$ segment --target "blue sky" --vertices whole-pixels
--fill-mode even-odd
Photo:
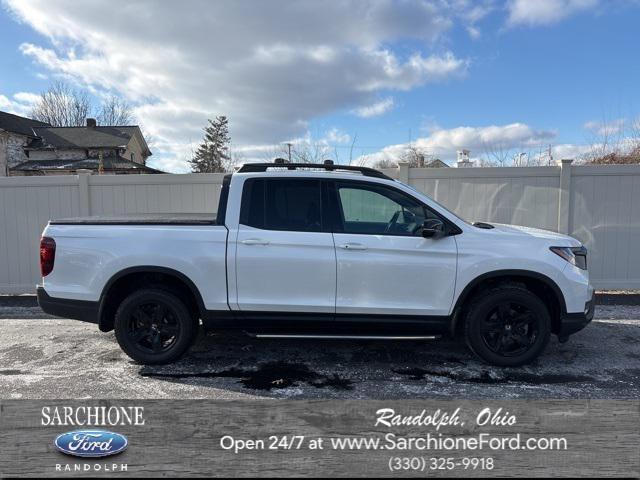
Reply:
[[[39,1],[3,0],[0,12],[0,109],[27,114],[36,95],[58,78],[91,91],[96,102],[110,92],[127,98],[134,108],[136,119],[153,140],[153,165],[173,171],[184,171],[191,146],[199,141],[206,118],[219,114],[229,115],[234,150],[241,160],[265,159],[278,153],[284,141],[322,148],[344,162],[355,137],[354,156],[367,155],[367,161],[397,158],[410,141],[425,151],[451,162],[457,149],[470,148],[475,159],[496,150],[525,151],[532,156],[550,144],[555,157],[581,155],[604,129],[620,135],[638,119],[640,74],[638,57],[640,6],[636,1],[558,0],[472,1],[460,0],[408,1],[264,2],[189,2],[181,8],[180,3]]]

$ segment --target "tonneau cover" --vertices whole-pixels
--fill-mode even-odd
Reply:
[[[119,215],[105,215],[59,219],[54,219],[50,221],[50,225],[217,225],[215,214],[203,213],[167,213],[165,214],[141,214]]]

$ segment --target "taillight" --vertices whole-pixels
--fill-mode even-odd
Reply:
[[[55,258],[56,244],[54,239],[49,237],[42,237],[40,244],[40,265],[42,277],[44,277],[51,273],[54,267]]]

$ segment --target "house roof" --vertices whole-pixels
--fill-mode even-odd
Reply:
[[[146,149],[148,155],[152,154],[148,149],[141,132],[138,126],[121,126],[71,127],[61,127],[41,126],[33,128],[35,132],[40,138],[31,143],[30,148],[45,148],[49,147],[58,148],[81,148],[85,149],[94,148],[115,148],[120,147],[125,148],[133,136],[138,133],[144,144],[142,148]]]
[[[445,168],[449,167],[449,165],[439,159],[434,159],[434,160],[425,165],[425,167],[430,168]]]
[[[11,132],[27,136],[34,137],[36,136],[33,129],[36,127],[44,127],[49,126],[49,124],[6,112],[0,111],[0,129]]]
[[[99,170],[100,162],[99,158],[87,158],[79,160],[60,159],[46,160],[30,160],[19,164],[11,168],[12,171],[21,171],[25,172],[34,171],[73,171],[81,169]],[[142,173],[158,174],[167,173],[162,171],[137,163],[120,156],[112,156],[110,157],[104,157],[102,160],[104,171],[138,171]]]

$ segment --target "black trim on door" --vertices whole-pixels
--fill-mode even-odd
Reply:
[[[216,216],[216,220],[218,225],[225,225],[227,208],[230,186],[232,176],[233,175],[229,174],[224,176],[222,186],[218,207],[218,210]]]
[[[364,334],[368,333],[391,334],[442,334],[448,331],[451,320],[451,316],[440,316],[353,314],[316,313],[294,312],[233,311],[208,311],[203,321],[205,328],[211,330],[245,330],[253,333],[284,332],[291,334],[300,333],[349,333]]]

